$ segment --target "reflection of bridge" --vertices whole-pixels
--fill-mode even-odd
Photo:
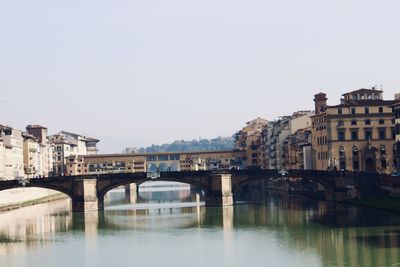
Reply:
[[[35,187],[51,189],[64,193],[72,199],[73,211],[80,211],[103,210],[104,206],[104,197],[107,192],[117,187],[132,184],[138,185],[150,180],[145,173],[123,173],[121,174],[111,174],[80,176],[71,176],[31,179],[25,187]],[[246,170],[240,171],[232,170],[230,171],[207,171],[185,172],[162,172],[160,176],[157,180],[179,182],[189,184],[199,188],[203,190],[205,194],[206,205],[211,205],[226,206],[234,204],[234,196],[239,190],[243,186],[252,182],[266,180],[282,179],[283,175],[276,170]],[[290,170],[286,176],[296,178],[301,178],[312,183],[319,184],[324,187],[327,200],[343,200],[347,198],[349,188],[359,190],[367,188],[374,190],[381,186],[380,182],[384,177],[377,174],[353,173],[318,171]],[[0,182],[0,191],[10,189],[21,187],[20,183],[15,180]]]

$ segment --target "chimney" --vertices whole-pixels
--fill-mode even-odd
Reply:
[[[320,94],[316,94],[314,99],[315,105],[315,114],[319,114],[325,112],[326,110],[327,104],[327,100],[328,100],[325,93],[318,93]]]

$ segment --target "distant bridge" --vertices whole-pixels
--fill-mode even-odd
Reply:
[[[385,185],[389,188],[393,187],[400,188],[400,183],[397,179],[387,175],[372,174],[352,172],[311,171],[303,170],[290,170],[284,174],[276,170],[228,170],[224,171],[202,171],[180,172],[161,172],[157,181],[164,181],[179,182],[189,184],[201,189],[205,192],[205,197],[206,205],[225,206],[234,205],[234,197],[243,186],[256,181],[286,179],[287,177],[296,178],[323,186],[325,190],[326,200],[344,200],[349,189],[364,189],[376,190],[381,186]],[[34,187],[52,189],[63,193],[67,195],[71,198],[73,206],[73,211],[81,212],[85,211],[104,210],[104,197],[106,193],[120,186],[126,186],[132,184],[137,185],[153,180],[148,178],[147,173],[120,173],[118,174],[84,175],[80,176],[66,176],[30,179],[24,187]],[[17,180],[11,180],[7,181],[0,181],[0,191],[22,187],[21,183]]]

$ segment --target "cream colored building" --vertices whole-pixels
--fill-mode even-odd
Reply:
[[[24,168],[25,176],[29,178],[35,178],[40,176],[41,175],[40,170],[41,169],[40,164],[41,160],[40,155],[40,149],[38,141],[38,139],[34,136],[27,133],[23,133],[22,135],[24,140],[23,142],[24,160]]]
[[[22,131],[14,129],[12,127],[0,125],[0,137],[3,141],[4,149],[4,160],[5,164],[4,171],[4,179],[9,180],[15,179],[19,177],[24,177],[24,172],[23,149],[23,144]]]
[[[54,145],[54,171],[55,175],[65,175],[69,174],[65,164],[67,164],[66,160],[69,156],[88,155],[93,155],[97,154],[97,148],[96,144],[99,142],[97,139],[89,138],[81,135],[68,132],[62,131],[56,134],[49,137],[49,139]]]
[[[48,140],[47,132],[47,128],[39,125],[27,125],[26,129],[29,135],[34,136],[38,145],[37,149],[38,153],[37,157],[36,176],[41,177],[47,177],[52,176],[54,172],[53,169],[54,146],[52,142]]]
[[[3,142],[3,141],[0,137],[0,180],[6,179],[5,178],[5,148]]]
[[[394,162],[394,158],[393,154],[394,148],[394,114],[391,106],[398,101],[392,100],[383,100],[382,91],[374,89],[360,89],[343,94],[340,105],[331,106],[327,106],[326,101],[326,95],[321,93],[315,96],[315,104],[317,114],[313,117],[312,142],[314,157],[314,162],[316,169],[323,170],[331,169],[338,170],[361,171],[388,173],[393,172]]]
[[[260,167],[263,169],[287,169],[290,167],[285,165],[288,161],[285,149],[287,150],[287,138],[300,130],[311,126],[312,122],[310,117],[314,113],[310,111],[298,111],[289,116],[281,116],[278,120],[269,122],[264,128],[261,134],[260,139],[259,154],[261,159],[260,162]]]

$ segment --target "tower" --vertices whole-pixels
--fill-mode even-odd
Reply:
[[[325,93],[320,93],[316,94],[314,99],[315,105],[315,114],[319,114],[325,112],[326,110],[327,104],[327,100],[328,100]]]

